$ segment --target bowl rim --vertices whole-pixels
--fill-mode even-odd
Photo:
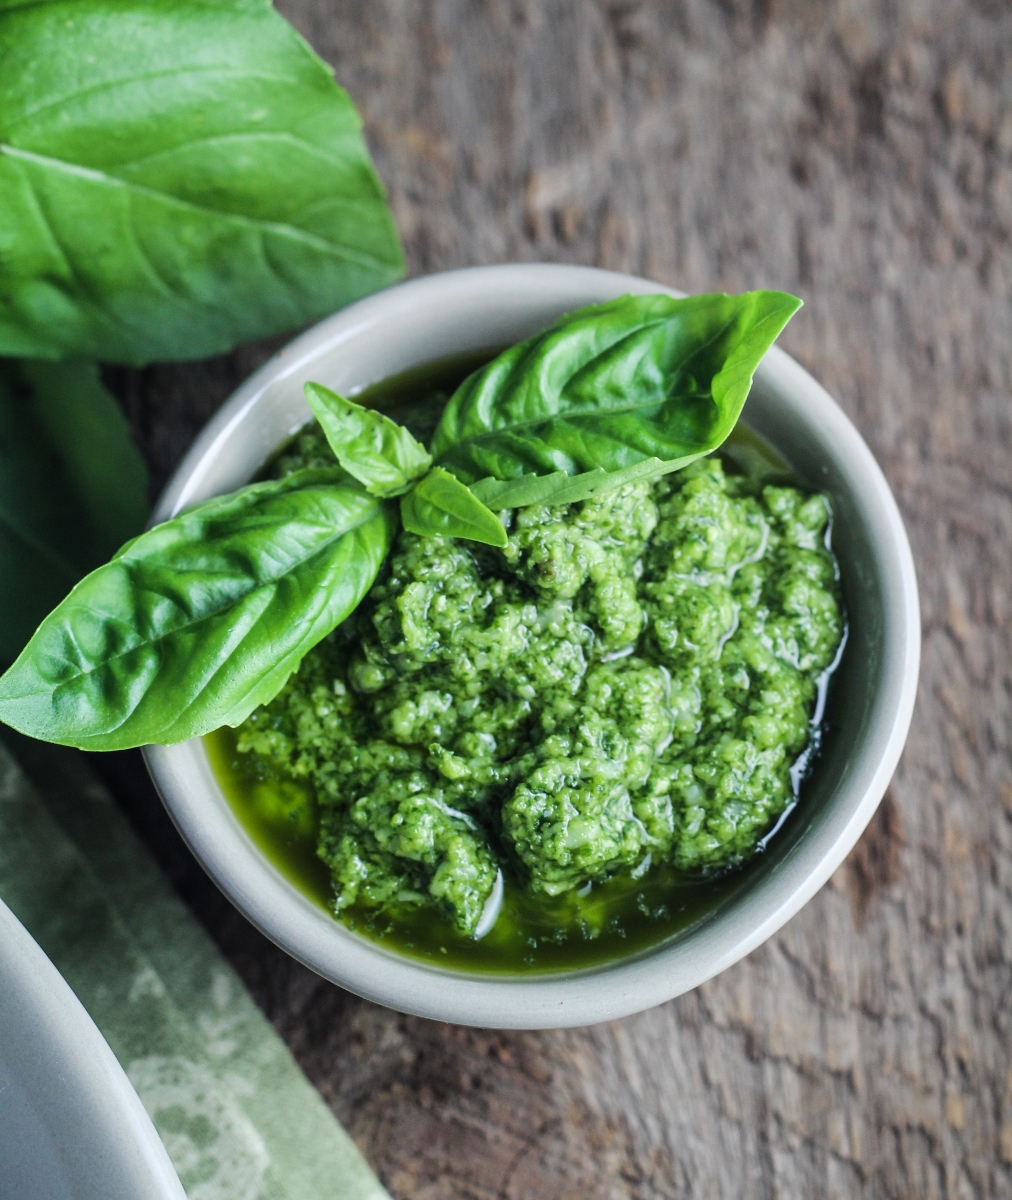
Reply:
[[[676,939],[631,957],[574,972],[525,977],[466,975],[401,956],[350,932],[297,891],[254,845],[223,798],[199,739],[175,746],[148,746],[143,752],[154,783],[185,842],[223,892],[270,940],[323,977],[366,998],[407,1013],[460,1024],[505,1028],[548,1028],[590,1024],[639,1012],[694,988],[751,952],[801,909],[842,863],[876,810],[897,765],[912,718],[919,669],[920,615],[914,562],[901,516],[881,469],[855,427],[819,383],[788,355],[774,346],[756,371],[756,384],[773,391],[832,446],[834,455],[861,484],[854,492],[871,531],[882,587],[884,616],[882,682],[856,752],[858,762],[818,828],[807,830],[778,870],[758,876],[742,900]],[[161,521],[204,496],[207,474],[270,388],[306,374],[317,359],[410,313],[470,310],[525,295],[545,305],[545,296],[587,294],[584,303],[628,293],[685,294],[647,279],[592,268],[554,264],[512,264],[461,269],[419,277],[372,295],[327,318],[294,339],[241,385],[203,429],[165,488],[151,520]],[[437,351],[416,363],[441,358]]]

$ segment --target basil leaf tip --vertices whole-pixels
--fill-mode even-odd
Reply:
[[[304,390],[308,403],[341,466],[362,484],[371,495],[391,497],[403,494],[428,470],[432,462],[431,456],[407,429],[375,410],[358,405],[319,383],[306,383]]]
[[[401,518],[405,529],[421,536],[439,536],[469,539],[503,549],[508,541],[506,531],[498,517],[453,475],[441,468],[436,467],[431,470],[414,488],[401,499]]]

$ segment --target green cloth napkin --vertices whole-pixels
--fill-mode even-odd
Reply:
[[[184,906],[80,753],[14,740],[12,751],[0,743],[0,895],[59,969],[103,1033],[140,1096],[166,1146],[189,1200],[390,1200],[355,1146],[334,1118],[207,934]]]

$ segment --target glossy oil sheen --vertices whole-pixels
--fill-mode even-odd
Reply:
[[[516,880],[507,879],[501,913],[490,931],[480,941],[460,934],[433,907],[405,907],[397,911],[349,908],[338,917],[346,927],[392,951],[460,972],[513,976],[565,972],[589,968],[641,952],[698,927],[747,886],[763,861],[761,851],[744,867],[710,877],[690,877],[668,864],[658,864],[637,880],[625,873],[592,887],[582,897],[573,892],[556,898],[527,893]],[[254,755],[237,753],[235,731],[224,728],[204,738],[211,765],[228,802],[248,835],[281,874],[319,907],[333,915],[331,884],[327,867],[316,855],[316,804],[308,788],[271,772]],[[427,441],[444,400],[463,377],[494,354],[490,352],[431,363],[360,392],[355,401],[379,407]],[[740,425],[719,452],[733,469],[767,482],[794,482],[784,461],[750,430]],[[798,804],[780,819],[778,829],[801,814],[807,784],[802,780]],[[823,734],[834,725],[831,702]]]

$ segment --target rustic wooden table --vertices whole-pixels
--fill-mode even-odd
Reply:
[[[412,273],[511,259],[574,261],[631,271],[690,290],[784,287],[807,299],[782,341],[844,405],[881,461],[908,523],[920,579],[925,640],[920,695],[906,754],[878,815],[846,865],[796,919],[751,957],[694,993],[638,1017],[576,1032],[505,1034],[445,1027],[387,1012],[322,982],[265,942],[219,896],[174,837],[131,756],[109,759],[105,768],[146,836],[394,1196],[407,1198],[918,1197],[1012,1196],[1012,24],[1006,0],[426,0],[287,0],[280,6],[329,61],[358,104],[406,244]],[[272,348],[258,345],[209,364],[123,373],[116,379],[160,481],[219,402]]]

